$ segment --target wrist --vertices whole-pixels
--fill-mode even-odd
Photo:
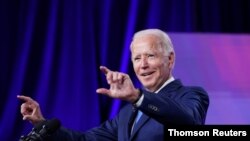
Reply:
[[[141,89],[137,89],[137,93],[138,93],[137,97],[132,103],[133,105],[137,103],[141,97],[142,95],[142,90]]]

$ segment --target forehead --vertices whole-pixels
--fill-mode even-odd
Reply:
[[[133,40],[131,50],[132,54],[137,53],[141,53],[149,51],[152,52],[162,51],[161,48],[162,50],[160,43],[160,41],[154,36],[146,35],[148,36],[137,37],[137,38]]]

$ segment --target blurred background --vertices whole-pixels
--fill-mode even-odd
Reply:
[[[206,124],[250,124],[250,81],[249,77],[250,65],[249,61],[250,43],[250,0],[244,0],[123,0],[0,0],[0,134],[0,141],[7,141],[18,140],[20,136],[29,132],[32,127],[30,123],[21,119],[20,108],[21,102],[15,97],[20,94],[32,97],[38,101],[45,117],[50,118],[58,118],[65,127],[80,131],[85,131],[100,124],[107,119],[113,118],[119,110],[126,103],[96,94],[96,89],[102,87],[108,87],[104,76],[99,70],[99,65],[104,65],[113,70],[129,73],[136,86],[140,87],[140,84],[136,78],[130,60],[129,46],[134,32],[148,28],[158,28],[167,32],[172,39],[176,52],[176,64],[173,77],[181,79],[185,85],[197,85],[203,87],[208,93],[210,97],[210,105],[207,115]]]

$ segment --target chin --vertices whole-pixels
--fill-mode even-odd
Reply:
[[[148,90],[152,89],[153,86],[151,84],[147,84],[143,83],[143,86],[148,89],[150,89]]]

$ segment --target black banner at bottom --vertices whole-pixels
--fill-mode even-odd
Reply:
[[[181,137],[184,137],[192,139],[210,138],[214,138],[221,139],[225,138],[230,139],[227,137],[233,137],[233,139],[239,139],[239,141],[241,141],[250,140],[250,125],[205,125],[185,126],[173,126],[169,125],[165,130],[165,140],[171,141],[172,140],[176,140]]]

